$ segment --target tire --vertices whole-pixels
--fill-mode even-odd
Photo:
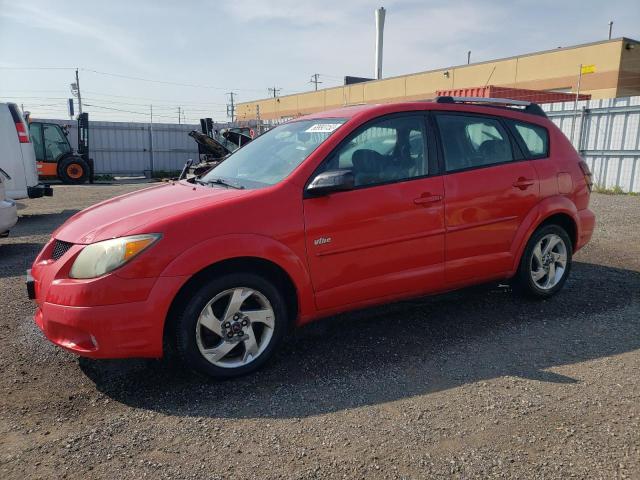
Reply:
[[[58,175],[61,181],[66,184],[83,184],[87,182],[90,174],[90,170],[86,161],[79,157],[67,157],[60,160],[58,167]]]
[[[536,230],[529,240],[521,259],[519,267],[513,282],[514,291],[532,298],[544,299],[552,296],[562,289],[570,273],[572,262],[572,243],[566,231],[560,226],[552,224],[542,226]],[[549,242],[554,244],[549,251],[545,252]]]
[[[250,373],[262,367],[271,357],[286,335],[289,325],[288,314],[283,296],[271,282],[258,275],[246,273],[233,273],[212,279],[197,290],[176,319],[175,334],[176,350],[181,361],[189,369],[213,378],[223,379],[236,377]]]

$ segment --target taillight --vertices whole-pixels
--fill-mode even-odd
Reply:
[[[20,143],[30,143],[30,140],[28,131],[21,114],[17,107],[17,105],[9,102],[8,107],[13,119],[18,137]]]
[[[589,191],[592,191],[593,183],[593,177],[588,165],[585,161],[580,161],[579,164],[581,170],[582,170],[585,180],[586,183],[589,189]]]
[[[16,131],[17,132],[20,143],[29,143],[30,141],[29,135],[25,126],[23,122],[17,122],[19,123],[15,123]]]

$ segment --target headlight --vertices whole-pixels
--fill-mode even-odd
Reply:
[[[128,262],[144,250],[148,248],[160,238],[161,234],[142,234],[103,241],[88,245],[81,251],[74,262],[69,275],[71,278],[82,279],[95,278],[112,271]]]

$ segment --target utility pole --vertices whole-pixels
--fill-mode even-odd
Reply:
[[[273,98],[276,98],[281,90],[281,88],[276,88],[275,84],[273,88],[268,88],[269,93],[270,95],[273,94]]]
[[[580,93],[582,74],[583,65],[581,63],[579,66],[579,72],[575,97],[574,103],[574,107],[573,120],[571,129],[570,142],[573,144],[574,140],[575,129],[577,120],[577,114],[578,104]]]
[[[257,134],[260,135],[261,133],[261,128],[260,109],[260,105],[258,104],[256,104],[256,124]]]
[[[77,90],[78,104],[78,108],[80,116],[83,112],[82,111],[82,103],[79,78],[79,72],[77,68],[75,72]]]
[[[316,73],[311,76],[311,79],[309,83],[313,83],[315,86],[315,91],[319,90],[318,89],[318,84],[324,82],[320,81],[319,82],[319,78],[320,74]]]
[[[227,92],[227,96],[228,94],[230,98],[230,101],[228,105],[227,103],[227,116],[231,117],[231,121],[233,124],[235,117],[235,107],[234,98],[235,92]]]
[[[153,107],[154,106],[150,105],[150,114],[149,137],[149,178],[153,177],[154,165],[154,146],[153,123]]]
[[[178,124],[182,123],[181,122],[181,108],[182,107],[178,106]]]
[[[609,21],[609,26],[608,39],[611,40],[612,36],[613,21]]]

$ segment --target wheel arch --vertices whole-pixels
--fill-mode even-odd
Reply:
[[[579,228],[578,213],[574,204],[567,197],[551,197],[539,203],[525,218],[515,236],[512,246],[513,259],[512,274],[516,272],[528,241],[536,230],[544,225],[551,224],[556,224],[564,228],[571,239],[572,245],[572,249],[575,250],[579,237]]]
[[[287,271],[275,262],[264,258],[252,256],[239,256],[220,260],[204,267],[190,277],[180,288],[171,303],[166,315],[163,332],[163,341],[165,348],[170,345],[171,338],[174,333],[175,323],[179,311],[184,308],[189,299],[189,294],[193,289],[212,278],[229,273],[236,273],[241,272],[257,274],[274,282],[283,294],[291,326],[293,326],[300,310],[299,299],[299,293],[295,283]]]
[[[553,224],[562,227],[567,232],[572,244],[572,250],[575,250],[577,243],[577,224],[574,218],[564,212],[557,212],[545,218],[534,230],[535,231],[540,227]]]

